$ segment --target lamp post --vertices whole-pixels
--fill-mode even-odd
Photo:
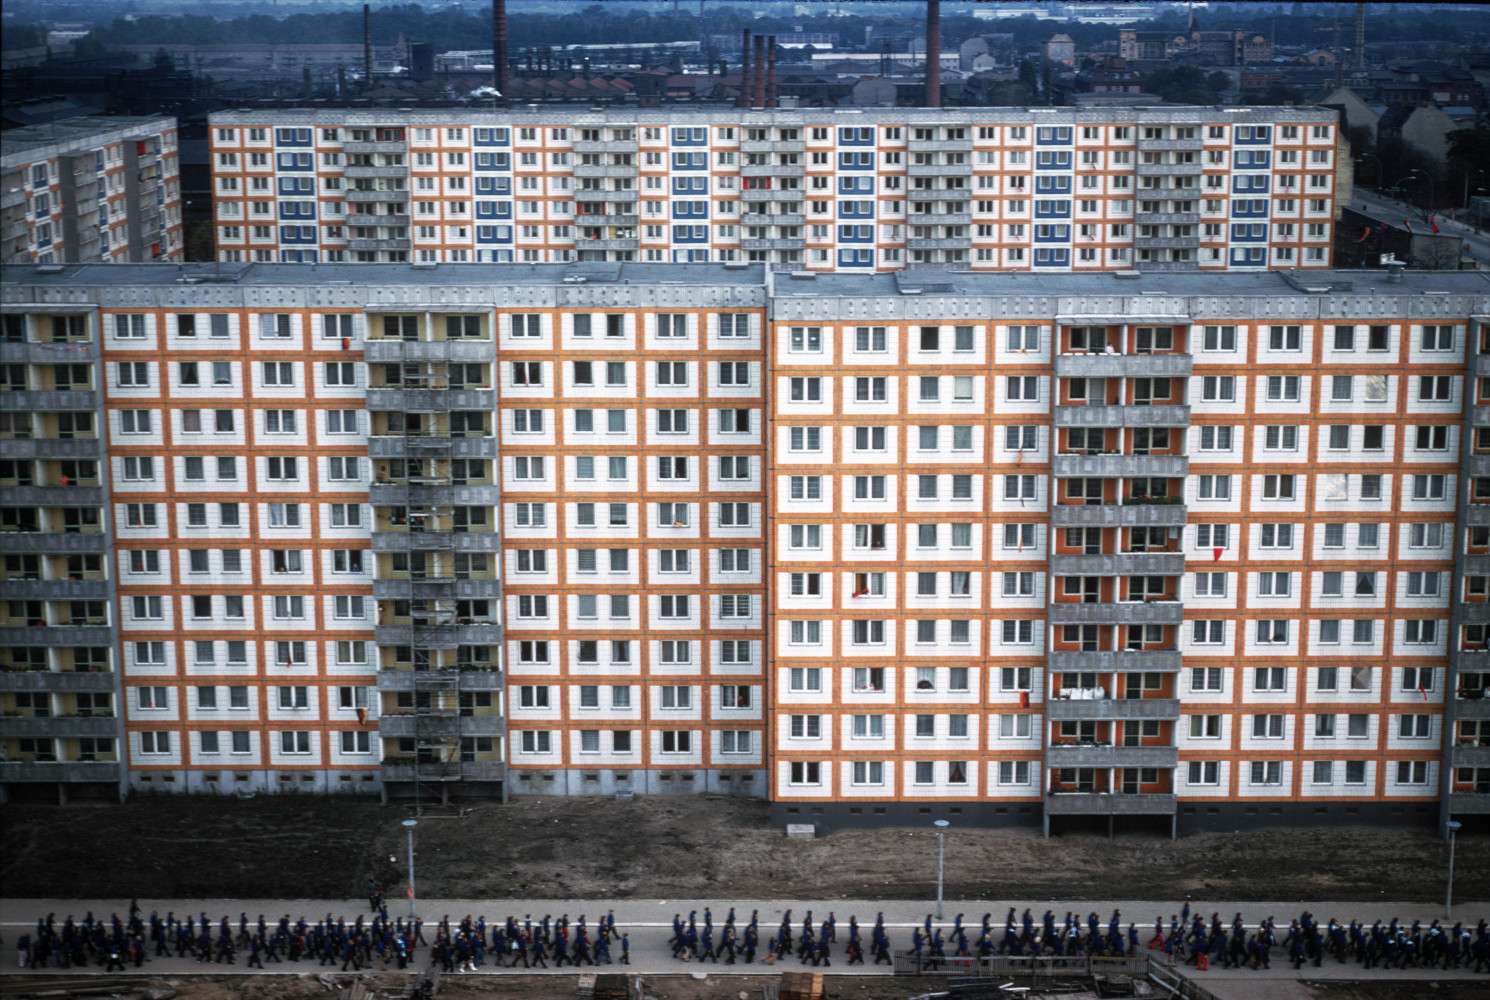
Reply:
[[[1425,219],[1431,214],[1434,190],[1431,176],[1423,171],[1414,169],[1406,175],[1402,180],[1413,179],[1420,179],[1426,182],[1428,187],[1428,195],[1424,210],[1423,209]]]
[[[1448,872],[1445,908],[1445,919],[1448,920],[1452,901],[1454,862],[1455,832],[1461,827],[1461,822],[1449,820],[1445,825],[1448,832],[1449,847]]]
[[[407,819],[401,823],[406,828],[408,836],[408,849],[409,869],[408,886],[409,914],[411,921],[415,915],[415,888],[413,832],[419,821],[415,819]]]
[[[944,831],[950,824],[948,820],[934,820],[934,825],[937,829],[938,843],[938,864],[937,887],[936,917],[938,921],[942,920],[944,876]]]

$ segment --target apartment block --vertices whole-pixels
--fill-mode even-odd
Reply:
[[[0,539],[7,593],[0,630],[0,778],[8,795],[112,789],[353,791],[398,796],[713,792],[767,797],[776,820],[833,828],[951,818],[984,825],[1147,824],[1175,830],[1350,821],[1427,824],[1490,809],[1490,334],[1490,284],[1481,273],[1317,272],[1050,275],[940,270],[853,274],[772,271],[768,264],[575,263],[552,265],[12,267],[3,288]]]
[[[173,118],[87,116],[6,131],[0,161],[3,194],[0,198],[0,261],[6,264],[47,263],[179,261],[184,254],[176,122]]]
[[[1052,273],[1125,270],[1206,271],[1329,268],[1336,203],[1350,180],[1333,112],[1311,108],[1050,108],[762,110],[723,108],[581,110],[536,108],[500,112],[321,109],[223,112],[210,116],[217,255],[222,262],[757,262],[778,269],[859,273],[948,264],[971,270]]]

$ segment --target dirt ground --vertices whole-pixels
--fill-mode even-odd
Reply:
[[[1434,1000],[1484,1000],[1490,996],[1490,987],[1483,981],[1445,980],[1432,981],[1334,981],[1328,982],[1310,981],[1303,983],[1313,993],[1309,1000]]]
[[[732,798],[700,797],[520,798],[507,804],[428,810],[416,834],[420,896],[455,898],[925,898],[935,893],[936,839],[929,831],[896,829],[839,832],[814,841],[789,840],[768,825],[764,803]],[[246,800],[160,795],[113,806],[9,804],[0,813],[0,890],[10,897],[211,897],[358,898],[372,873],[396,896],[402,895],[407,807],[341,798],[274,796]],[[1022,899],[1155,899],[1195,895],[1238,900],[1429,900],[1441,898],[1447,845],[1431,831],[1358,827],[1195,834],[1172,842],[1167,836],[1072,834],[1045,839],[1033,830],[953,829],[946,834],[946,890],[949,898]],[[1465,831],[1458,838],[1455,891],[1460,900],[1490,899],[1490,838]]]

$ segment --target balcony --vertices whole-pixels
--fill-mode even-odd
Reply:
[[[94,645],[99,646],[111,645],[114,640],[114,629],[106,625],[57,625],[40,626],[0,626],[0,645],[37,646],[67,645],[72,646]]]
[[[344,191],[345,200],[352,204],[386,202],[391,203],[404,203],[409,201],[409,192],[405,190],[363,190],[353,188]]]
[[[105,579],[53,580],[31,580],[9,579],[0,582],[9,600],[107,600],[109,596],[109,581]]]
[[[801,165],[765,164],[767,165],[744,165],[739,168],[740,175],[747,178],[760,177],[785,178],[799,178],[805,176],[805,166]]]
[[[503,630],[502,625],[493,623],[471,624],[453,624],[416,626],[408,625],[378,625],[375,632],[375,640],[379,645],[388,646],[393,645],[408,646],[417,644],[427,648],[437,649],[452,648],[458,645],[483,645],[496,644],[502,642]]]
[[[740,201],[747,202],[802,201],[805,196],[801,189],[753,189],[747,188],[739,191]]]
[[[1490,792],[1477,793],[1473,792],[1455,792],[1450,794],[1448,802],[1450,814],[1490,814]]]
[[[1198,236],[1190,236],[1182,237],[1173,236],[1169,237],[1136,237],[1133,241],[1134,249],[1195,249],[1199,247],[1200,241]]]
[[[431,761],[416,764],[410,763],[383,763],[380,768],[382,780],[386,782],[411,782],[417,780],[423,782],[452,782],[461,780],[460,764],[456,762]]]
[[[345,177],[352,179],[402,178],[408,176],[409,168],[404,165],[356,165],[348,164],[343,168]]]
[[[747,238],[740,241],[741,250],[801,250],[804,246],[804,239],[799,238]]]
[[[1059,477],[1142,477],[1175,478],[1186,476],[1189,457],[1180,455],[1073,455],[1059,454],[1052,457],[1052,475]]]
[[[636,227],[639,223],[639,216],[634,214],[577,214],[574,219],[575,224],[579,226],[615,226]]]
[[[972,173],[972,164],[912,164],[906,166],[907,175],[911,177],[970,177]]]
[[[1095,700],[1054,698],[1045,700],[1046,717],[1049,721],[1178,719],[1180,710],[1179,699],[1144,698],[1140,699],[1109,699]]]
[[[1465,474],[1478,477],[1490,475],[1490,454],[1470,454],[1467,458],[1465,464]]]
[[[405,412],[438,412],[446,410],[478,410],[489,411],[495,408],[495,392],[490,389],[426,389],[374,388],[367,391],[367,409],[376,411]]]
[[[628,178],[637,176],[639,168],[635,165],[617,165],[577,164],[572,167],[573,175],[578,178]]]
[[[85,363],[97,360],[99,356],[99,346],[96,340],[81,341],[7,343],[0,346],[0,361],[13,364]]]
[[[31,438],[27,439],[0,439],[0,458],[21,460],[72,459],[101,459],[103,455],[102,440],[97,438]]]
[[[411,248],[411,240],[406,238],[398,239],[372,239],[352,238],[347,240],[347,249],[357,251],[402,250],[407,250]]]
[[[616,203],[637,203],[639,193],[635,190],[581,190],[574,193],[576,199],[582,201]]]
[[[475,715],[459,717],[459,731],[462,736],[496,736],[503,735],[506,731],[506,721],[504,717],[496,715]]]
[[[377,579],[373,581],[373,597],[378,600],[414,600],[423,599],[434,600],[495,598],[499,596],[500,581],[494,578],[470,579],[437,578],[418,580],[396,579]]]
[[[446,712],[431,712],[385,715],[378,719],[379,734],[384,738],[412,737],[424,735],[429,736],[455,736],[459,728],[459,721],[453,709]]]
[[[1481,768],[1490,767],[1490,746],[1476,746],[1456,745],[1451,748],[1451,766],[1455,768]]]
[[[739,149],[742,154],[759,153],[802,153],[805,149],[805,140],[750,140],[746,139],[739,142]]]
[[[407,151],[407,144],[402,141],[349,141],[343,142],[343,150],[347,155],[362,154],[392,154],[403,153]]]
[[[1053,554],[1050,561],[1050,572],[1054,575],[1119,576],[1130,575],[1148,575],[1175,576],[1185,573],[1186,556],[1179,552],[1142,552],[1136,553],[1095,554]]]
[[[398,363],[452,361],[480,363],[493,361],[495,354],[495,343],[490,340],[409,341],[393,339],[372,339],[364,342],[363,347],[365,358],[368,362],[383,362]],[[395,405],[395,409],[403,409],[402,405]]]
[[[1159,163],[1155,164],[1141,163],[1136,166],[1136,172],[1139,177],[1160,176],[1200,176],[1203,171],[1203,165],[1198,163],[1187,164],[1173,163]]]
[[[1455,698],[1453,704],[1453,714],[1456,719],[1469,720],[1490,720],[1490,698]],[[2,680],[0,682],[0,690],[4,689]],[[1,679],[6,675],[0,675]]]
[[[951,152],[963,152],[970,153],[974,147],[972,139],[912,139],[907,140],[906,147],[908,153]]]
[[[639,238],[631,237],[629,238],[599,238],[589,239],[581,238],[577,239],[574,245],[575,249],[581,251],[633,251],[639,248]]]
[[[378,672],[377,689],[384,692],[429,691],[450,691],[456,689],[459,679],[459,671],[446,669],[436,670],[413,670],[383,669]]]
[[[911,226],[928,225],[971,225],[971,213],[963,212],[917,212],[908,217],[907,224]]]
[[[1146,212],[1138,211],[1134,217],[1134,224],[1139,225],[1159,225],[1166,224],[1189,225],[1199,225],[1201,220],[1200,214],[1192,212]]]
[[[376,506],[494,505],[500,498],[500,488],[494,484],[475,484],[467,485],[445,484],[391,484],[375,483],[370,486],[370,502]],[[470,537],[462,533],[454,537]],[[400,535],[406,532],[393,532]]]
[[[1490,604],[1478,602],[1461,602],[1458,607],[1459,619],[1462,624],[1482,624],[1490,622]]]
[[[971,189],[964,187],[948,187],[944,188],[916,188],[905,193],[908,201],[920,203],[942,201],[968,201],[971,196]]]
[[[635,154],[638,150],[638,140],[577,140],[572,140],[572,148],[575,154]]]
[[[1068,353],[1058,355],[1054,358],[1056,378],[1085,377],[1189,377],[1193,370],[1193,357],[1185,353],[1164,354],[1111,354]]]
[[[1051,745],[1046,750],[1046,765],[1050,767],[1142,767],[1175,768],[1178,762],[1178,750],[1174,747],[1146,746]]]
[[[50,717],[6,716],[0,720],[0,727],[8,738],[113,738],[119,735],[120,719],[113,717],[54,716]]]
[[[1182,654],[1177,650],[1094,650],[1090,651],[1052,651],[1047,656],[1047,670],[1054,672],[1176,672],[1182,667]]]
[[[740,225],[745,226],[800,226],[805,224],[805,216],[800,213],[791,213],[771,214],[759,212],[752,212],[741,215]]]
[[[6,504],[25,506],[73,507],[98,507],[104,503],[104,489],[100,486],[17,486],[5,487]]]
[[[92,411],[98,407],[101,396],[94,390],[41,390],[7,391],[0,394],[0,411],[13,412],[67,412]]]
[[[495,459],[497,454],[497,442],[495,437],[448,437],[388,435],[371,437],[368,442],[368,454],[372,458],[434,457]]]
[[[1190,424],[1190,406],[1183,405],[1056,405],[1055,410],[1055,422],[1057,427],[1184,427]]]
[[[1469,526],[1479,526],[1490,525],[1490,504],[1478,504],[1472,503],[1464,508],[1463,513],[1464,525]],[[0,451],[0,456],[4,455],[4,451]]]
[[[0,554],[100,554],[109,551],[111,535],[101,532],[84,533],[16,532],[0,532]]]
[[[1170,815],[1176,811],[1176,797],[1172,794],[1051,793],[1045,798],[1045,810],[1048,815]]]
[[[1191,273],[1199,271],[1198,261],[1192,260],[1188,261],[1137,261],[1133,267],[1140,272],[1163,273]]]
[[[906,249],[913,250],[969,249],[972,244],[969,237],[921,238],[913,237],[906,240]]]
[[[121,765],[114,761],[64,761],[44,762],[0,761],[0,783],[21,782],[43,782],[74,783],[97,782],[117,783],[121,775]]]
[[[1187,522],[1187,507],[1182,504],[1113,504],[1093,505],[1057,504],[1051,508],[1051,522],[1053,527],[1076,527],[1085,526],[1108,527],[1152,526],[1180,526]]]
[[[460,670],[458,686],[460,691],[497,691],[503,689],[505,685],[503,673],[496,670]]]
[[[1137,147],[1144,151],[1199,151],[1203,149],[1203,141],[1198,135],[1194,138],[1176,139],[1147,139],[1140,137],[1137,141]]]
[[[1458,669],[1462,672],[1485,672],[1490,671],[1490,651],[1482,650],[1462,650],[1457,653]]]
[[[1147,602],[1069,603],[1063,602],[1050,603],[1047,609],[1047,619],[1050,625],[1081,624],[1116,625],[1129,624],[1181,625],[1183,619],[1183,605],[1177,601]]]
[[[1474,374],[1478,377],[1490,377],[1490,354],[1484,353],[1473,355]],[[1490,406],[1485,409],[1490,410]]]

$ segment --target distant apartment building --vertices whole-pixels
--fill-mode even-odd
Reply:
[[[81,117],[6,131],[0,146],[0,263],[42,263],[177,261],[184,255],[176,120],[162,117]]]
[[[1328,110],[1295,108],[1123,108],[753,111],[735,109],[440,111],[291,110],[223,112],[211,117],[217,257],[224,262],[374,263],[749,262],[780,270],[871,272],[948,264],[973,270],[1048,273],[1125,270],[1207,271],[1329,268],[1341,137]]]
[[[108,790],[342,790],[403,796],[708,792],[765,797],[777,822],[1063,824],[1089,816],[1185,829],[1356,821],[1417,824],[1490,810],[1490,329],[1490,285],[1481,273],[1322,272],[1183,274],[778,273],[761,264],[562,264],[12,268],[0,302],[0,543],[7,596],[0,625],[0,780],[7,795]]]

